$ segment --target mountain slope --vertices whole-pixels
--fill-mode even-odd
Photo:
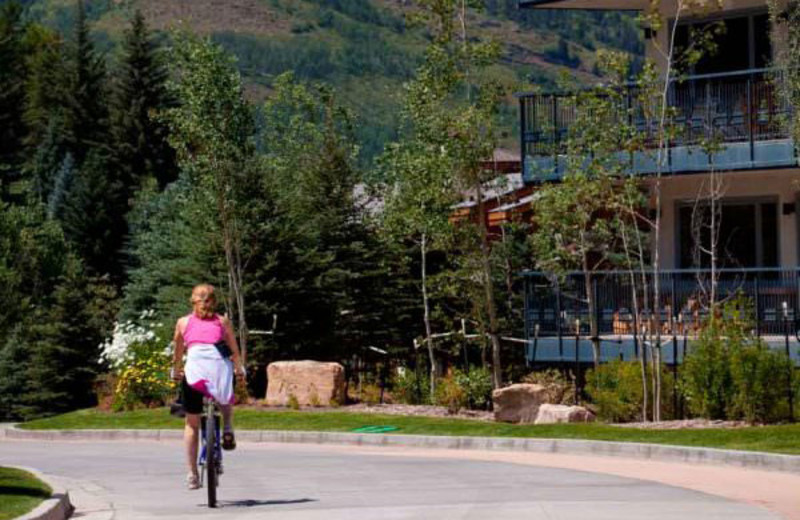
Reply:
[[[249,96],[257,102],[265,97],[275,76],[292,69],[300,78],[329,82],[360,117],[359,130],[367,160],[375,156],[396,131],[403,83],[410,77],[421,58],[427,41],[424,29],[408,27],[404,16],[414,8],[411,0],[96,0],[87,2],[97,41],[113,48],[134,9],[141,9],[151,26],[159,30],[184,27],[209,35],[237,56],[239,65],[247,83]],[[488,0],[486,11],[472,17],[472,32],[477,37],[494,39],[504,44],[503,60],[493,72],[513,90],[529,89],[531,81],[544,88],[552,87],[560,74],[567,72],[582,81],[596,80],[594,49],[603,45],[636,52],[640,45],[639,36],[632,19],[622,14],[538,12],[516,10],[516,0]],[[62,31],[68,31],[73,16],[74,0],[28,0],[32,16]],[[508,131],[507,146],[516,146],[514,99],[509,99],[509,109],[505,111]]]

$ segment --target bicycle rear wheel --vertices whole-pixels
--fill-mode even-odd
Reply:
[[[205,419],[206,423],[205,428],[206,440],[206,459],[205,463],[206,477],[206,485],[208,497],[208,507],[215,508],[217,504],[217,490],[218,476],[217,472],[216,433],[215,417],[213,413],[207,413]]]

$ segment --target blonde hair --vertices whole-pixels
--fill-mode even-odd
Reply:
[[[207,283],[203,283],[195,286],[192,290],[190,301],[193,307],[194,311],[199,313],[202,318],[209,318],[214,315],[217,301],[216,302],[215,290],[213,286]]]

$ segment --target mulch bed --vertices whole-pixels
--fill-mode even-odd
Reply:
[[[428,405],[384,404],[368,404],[361,403],[336,407],[301,407],[299,411],[304,412],[325,412],[336,413],[340,412],[357,413],[370,413],[386,415],[433,417],[450,418],[458,418],[488,421],[493,421],[493,413],[488,411],[463,410],[456,414],[450,414],[445,407]],[[286,409],[283,407],[277,407],[256,403],[240,406],[252,409],[271,410]]]
[[[744,421],[731,421],[700,419],[689,419],[685,420],[677,420],[654,422],[621,423],[613,425],[628,428],[668,430],[687,429],[730,429],[748,427],[752,425]]]

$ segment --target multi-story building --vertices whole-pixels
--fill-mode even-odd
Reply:
[[[800,260],[800,172],[791,123],[793,112],[782,87],[783,75],[774,65],[783,28],[772,23],[766,0],[724,0],[721,9],[713,2],[698,16],[697,11],[676,13],[677,0],[663,0],[658,7],[662,24],[660,30],[644,30],[646,56],[665,72],[666,64],[662,50],[668,49],[674,27],[675,47],[686,46],[696,29],[710,23],[724,24],[726,30],[715,36],[718,52],[705,55],[693,68],[670,84],[668,96],[676,137],[668,141],[660,168],[652,153],[637,153],[631,162],[631,173],[641,179],[642,188],[652,193],[658,178],[661,204],[660,238],[656,245],[661,259],[663,297],[660,304],[667,342],[673,333],[680,337],[691,328],[677,324],[697,321],[702,316],[703,279],[707,262],[698,262],[693,224],[699,193],[713,170],[722,181],[718,251],[721,294],[743,291],[754,302],[757,332],[774,344],[785,345],[787,334],[795,348],[800,291],[797,273]],[[597,308],[588,309],[583,300],[552,291],[552,285],[533,275],[528,278],[526,304],[526,333],[541,338],[538,359],[574,359],[574,343],[565,341],[577,319],[593,312],[600,323],[600,333],[611,340],[606,357],[633,354],[623,335],[633,325],[624,323],[623,315],[642,324],[646,318],[631,316],[633,305],[620,281],[624,278],[612,274],[598,279]],[[569,93],[520,94],[522,169],[526,183],[556,182],[564,174],[565,158],[559,155],[559,141],[565,139],[576,110]],[[541,9],[650,10],[651,0],[520,0],[521,8]],[[704,142],[714,141],[720,146],[715,153],[705,153]],[[586,360],[592,349],[582,346],[580,357]],[[644,301],[638,303],[645,313],[651,305]],[[665,351],[667,362],[672,358],[669,347]]]

